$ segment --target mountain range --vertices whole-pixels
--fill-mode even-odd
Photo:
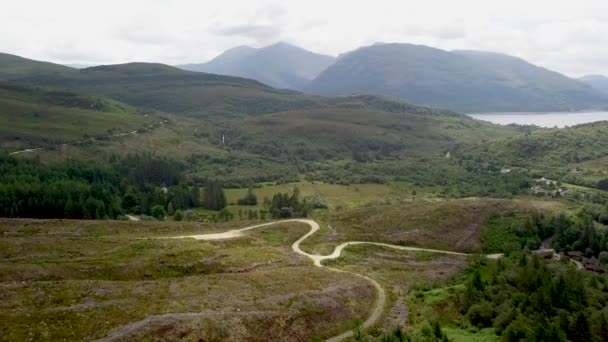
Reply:
[[[230,49],[207,63],[182,65],[175,67],[154,63],[131,63],[107,66],[98,66],[79,69],[45,62],[40,62],[6,54],[0,54],[0,80],[18,80],[31,84],[89,91],[137,106],[163,111],[200,112],[202,108],[218,114],[230,107],[229,112],[266,110],[259,107],[259,96],[266,98],[265,103],[283,103],[276,108],[291,108],[293,101],[311,101],[304,94],[335,96],[363,94],[378,95],[418,105],[461,112],[575,111],[584,109],[605,108],[608,103],[607,77],[589,76],[577,80],[535,65],[516,57],[495,53],[476,51],[448,51],[421,45],[384,43],[364,47],[342,54],[338,58],[317,54],[286,43],[279,43],[257,49],[245,46]],[[246,85],[248,91],[231,98],[227,89]],[[291,92],[292,97],[282,96]]]
[[[381,94],[421,105],[444,108],[464,112],[548,111],[567,111],[599,106],[608,103],[607,96],[578,81],[552,71],[530,64],[522,59],[501,54],[475,51],[447,51],[420,45],[402,44],[377,44],[372,46],[364,47],[344,55],[304,88],[306,92],[324,95],[342,95],[356,93]]]
[[[450,173],[466,177],[468,171],[450,161],[449,151],[467,150],[469,145],[484,146],[494,140],[520,136],[524,128],[495,125],[447,110],[424,107],[376,95],[318,96],[287,89],[277,89],[258,81],[245,78],[188,71],[159,63],[133,63],[99,66],[80,69],[0,53],[0,151],[34,156],[26,151],[41,151],[42,158],[71,158],[87,160],[105,160],[134,153],[151,153],[187,164],[189,175],[194,180],[217,178],[242,186],[250,183],[294,179],[303,174],[326,181],[376,182],[386,178],[407,175],[411,181],[426,182],[429,175],[416,171],[417,167],[431,162],[444,165],[435,169],[434,179],[444,172],[443,166],[450,168]],[[479,67],[480,61],[504,68],[501,64],[521,66],[520,73],[529,73],[531,77],[547,76],[547,72],[503,56],[482,56],[469,52],[437,53],[456,58],[458,67],[469,66]],[[573,139],[569,151],[577,151],[576,160],[596,159],[604,155],[590,146],[580,152],[579,140]],[[351,58],[351,53],[342,56],[330,69]],[[479,74],[471,71],[459,76],[466,80]],[[593,141],[602,136],[600,131],[590,129]],[[549,72],[557,81],[564,80],[561,75]],[[591,89],[578,81],[574,81],[583,90]],[[350,160],[362,162],[350,168]],[[521,146],[527,146],[524,135]]]
[[[279,43],[261,48],[242,46],[228,50],[207,63],[180,65],[181,69],[251,78],[277,88],[286,88],[313,94],[329,96],[359,94],[373,94],[386,96],[416,104],[465,112],[552,111],[569,111],[602,107],[608,104],[608,92],[604,81],[597,76],[578,80],[532,64],[522,59],[504,54],[478,51],[448,51],[421,45],[379,43],[342,54],[337,58],[321,55],[284,43]]]

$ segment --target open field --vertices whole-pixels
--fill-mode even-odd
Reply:
[[[385,184],[359,184],[345,185],[316,182],[301,181],[301,182],[288,183],[276,185],[274,184],[268,184],[252,189],[257,197],[261,208],[264,198],[271,199],[274,194],[279,193],[291,193],[296,186],[299,189],[303,197],[317,197],[325,201],[331,210],[340,210],[346,208],[356,207],[371,203],[386,203],[392,200],[411,199],[413,190],[417,189],[418,197],[431,196],[432,188],[415,188],[412,184],[405,182],[392,182]],[[230,205],[235,203],[246,194],[247,189],[226,189],[227,200]]]
[[[203,340],[232,339],[267,340],[271,337],[307,341],[313,336],[327,337],[347,330],[352,318],[365,316],[374,296],[374,289],[364,279],[313,267],[307,260],[292,253],[288,245],[308,229],[284,225],[254,232],[246,237],[232,240],[207,242],[184,239],[154,239],[161,236],[227,230],[231,225],[211,227],[192,224],[144,222],[3,220],[0,225],[2,233],[0,240],[2,254],[0,275],[2,290],[0,334],[9,340],[89,339],[100,338],[111,332],[113,337],[132,338],[149,338]]]
[[[301,223],[288,222],[249,231],[233,239],[210,241],[167,238],[176,236],[218,233],[253,225],[261,221],[234,221],[212,225],[188,222],[39,220],[3,219],[0,223],[0,284],[2,288],[0,314],[0,333],[10,340],[94,339],[103,338],[108,341],[129,339],[198,340],[255,340],[284,339],[308,342],[312,337],[328,338],[349,330],[354,319],[366,319],[375,307],[377,291],[371,282],[355,274],[364,275],[378,282],[386,297],[379,319],[366,332],[375,337],[398,326],[418,335],[438,309],[428,303],[437,303],[453,317],[457,315],[451,302],[446,302],[452,283],[457,284],[467,262],[467,256],[397,250],[375,245],[354,245],[346,248],[338,259],[325,261],[323,265],[352,273],[343,273],[313,266],[307,257],[293,253],[291,244],[309,231],[310,227]],[[371,241],[455,251],[480,252],[487,219],[493,215],[525,215],[538,210],[552,212],[563,209],[560,202],[523,200],[501,200],[474,198],[457,200],[407,199],[391,203],[371,201],[366,204],[353,202],[346,208],[316,213],[323,222],[322,229],[303,241],[302,248],[307,253],[327,254],[343,241]],[[459,342],[474,338],[491,341],[492,332],[471,334],[456,327],[446,326],[447,332]],[[337,202],[349,199],[352,186],[332,186],[330,192]],[[386,184],[384,191],[376,185],[365,192],[391,193],[398,190]],[[307,191],[313,191],[316,184],[305,182]]]
[[[526,214],[539,210],[558,211],[562,206],[559,202],[520,200],[506,200],[475,198],[447,200],[434,199],[409,201],[391,204],[376,204],[325,214],[318,217],[322,224],[322,230],[303,244],[303,248],[316,252],[328,252],[335,245],[345,241],[372,241],[465,252],[479,252],[482,244],[482,232],[489,217],[494,214],[502,215],[515,213]]]

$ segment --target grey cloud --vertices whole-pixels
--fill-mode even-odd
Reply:
[[[466,27],[462,24],[451,24],[453,25],[445,24],[447,25],[435,26],[430,25],[428,26],[424,26],[406,25],[403,30],[406,35],[414,37],[425,37],[434,38],[442,40],[449,40],[462,39],[467,38],[468,35]]]
[[[238,36],[243,37],[252,38],[258,41],[263,41],[275,39],[279,37],[282,31],[278,28],[270,25],[236,25],[222,28],[215,30],[216,34],[224,36]]]

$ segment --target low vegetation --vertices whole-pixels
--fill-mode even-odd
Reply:
[[[40,339],[44,340],[101,338],[109,334],[120,339],[199,339],[266,340],[278,337],[308,341],[312,336],[329,337],[348,329],[352,318],[365,316],[374,298],[373,287],[362,279],[313,267],[305,258],[297,258],[288,247],[309,228],[296,224],[282,225],[249,234],[246,238],[213,242],[206,242],[189,239],[161,239],[165,236],[223,231],[235,226],[228,224],[204,225],[189,223],[158,222],[5,220],[0,220],[0,281],[3,287],[0,308],[0,334],[8,340]],[[146,329],[134,328],[144,321]]]
[[[524,220],[531,215],[541,212],[551,213],[559,209],[561,205],[557,202],[520,200],[497,200],[478,198],[452,200],[407,200],[395,203],[371,204],[347,210],[341,210],[318,218],[327,223],[329,227],[305,242],[303,246],[315,246],[327,252],[334,245],[343,241],[370,241],[466,252],[480,252],[484,245],[484,233],[494,225],[493,217],[500,217],[506,220],[511,216],[520,217]]]

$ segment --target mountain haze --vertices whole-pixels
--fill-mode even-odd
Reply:
[[[261,48],[254,48],[246,46],[238,47],[228,50],[207,63],[195,64],[186,64],[177,66],[185,70],[243,77],[254,79],[277,88],[299,89],[313,79],[321,72],[334,62],[334,57],[314,53],[286,43],[279,43]]]
[[[397,98],[418,104],[466,112],[503,111],[554,111],[583,109],[608,103],[608,97],[580,82],[557,73],[531,64],[521,59],[501,54],[471,51],[446,51],[425,46],[408,44],[377,44],[359,49],[342,56],[331,66],[322,73],[304,89],[308,92],[324,95],[342,95],[356,93],[379,94]]]
[[[590,75],[579,78],[581,79],[579,80],[587,84],[593,88],[604,93],[608,94],[608,77],[601,75]]]

